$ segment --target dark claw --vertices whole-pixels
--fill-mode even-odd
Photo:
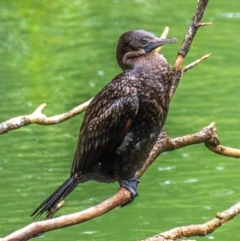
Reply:
[[[127,180],[124,180],[120,182],[120,186],[126,188],[131,194],[131,200],[128,202],[122,205],[121,207],[123,207],[127,205],[132,202],[133,202],[134,198],[138,196],[137,190],[137,186],[140,181],[136,178],[135,177]]]

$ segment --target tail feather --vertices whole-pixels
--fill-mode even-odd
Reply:
[[[56,190],[45,200],[43,201],[31,215],[31,216],[35,216],[34,219],[38,217],[46,211],[48,214],[52,208],[56,206],[59,202],[71,193],[78,184],[79,183],[79,179],[72,176],[73,177],[70,177]]]

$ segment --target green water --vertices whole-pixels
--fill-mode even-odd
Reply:
[[[16,116],[30,113],[42,103],[48,103],[44,113],[50,116],[64,112],[92,97],[120,71],[115,60],[116,43],[120,34],[130,29],[145,29],[159,35],[165,26],[172,28],[169,36],[178,38],[178,43],[164,48],[163,53],[172,65],[176,54],[196,7],[196,1],[129,0],[99,1],[75,0],[70,1],[0,0],[0,122]],[[229,207],[238,201],[240,196],[239,177],[240,160],[218,156],[209,152],[202,144],[163,154],[149,169],[142,178],[139,187],[140,196],[130,205],[125,208],[119,208],[103,216],[80,225],[48,233],[41,237],[47,240],[135,240],[148,237],[177,226],[204,222],[214,217],[216,213]],[[204,17],[204,21],[212,21],[213,25],[199,30],[187,59],[186,64],[209,52],[213,54],[209,60],[185,74],[173,99],[166,127],[170,136],[174,137],[195,132],[215,120],[222,144],[234,147],[240,147],[240,93],[239,71],[240,33],[239,28],[240,20],[239,5],[237,1],[219,1],[211,0]],[[29,216],[39,203],[68,177],[82,115],[58,125],[46,126],[31,125],[9,133],[0,137],[0,238],[32,222]],[[97,204],[114,194],[118,188],[117,184],[108,185],[89,182],[78,187],[68,198],[65,206],[57,215],[72,213]],[[237,218],[206,238],[196,238],[196,240],[238,240],[240,219]]]

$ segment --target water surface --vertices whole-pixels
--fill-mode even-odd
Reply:
[[[92,97],[121,70],[115,60],[115,49],[119,34],[132,29],[145,29],[159,35],[165,26],[170,26],[170,36],[178,38],[178,44],[164,47],[163,52],[169,63],[173,64],[176,54],[196,7],[196,1],[157,1],[153,0],[143,1],[97,1],[75,0],[69,2],[60,0],[52,1],[21,0],[11,1],[0,0],[0,54],[1,58],[0,73],[0,122],[19,115],[29,114],[38,106],[44,102],[48,105],[44,112],[49,116],[61,113],[68,110]],[[239,161],[210,153],[202,144],[167,153],[158,158],[141,179],[139,187],[139,196],[134,203],[124,208],[119,208],[90,222],[45,234],[41,238],[48,240],[135,240],[150,236],[177,226],[204,222],[214,217],[217,212],[226,209],[239,200]],[[237,1],[210,1],[203,20],[213,22],[213,26],[200,29],[195,39],[185,63],[186,65],[209,52],[213,54],[210,59],[185,74],[172,101],[166,127],[170,136],[174,137],[196,132],[212,122],[216,122],[220,139],[223,145],[239,147],[240,120],[239,70],[240,34],[238,30],[240,21]],[[36,206],[68,177],[73,154],[75,150],[82,114],[61,124],[50,126],[31,125],[1,136],[0,141],[0,204],[0,236],[4,236],[33,221],[29,216]],[[117,184],[108,185],[89,182],[78,187],[67,199],[66,204],[58,215],[72,213],[97,204],[114,194],[118,188]],[[237,240],[239,218],[235,219],[205,239]],[[197,236],[196,240],[203,240]]]

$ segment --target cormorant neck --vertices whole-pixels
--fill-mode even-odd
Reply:
[[[121,61],[118,60],[119,66],[124,70],[142,69],[142,68],[145,69],[154,67],[155,65],[159,65],[159,58],[161,58],[161,56],[160,54],[156,52],[152,52],[146,53],[142,50],[138,50],[140,51],[134,51],[126,53]]]
[[[122,58],[121,59],[117,58],[119,66],[123,69],[121,70],[134,69],[134,67],[137,61],[138,62],[139,62],[138,59],[142,59],[141,56],[143,56],[145,53],[143,49],[142,49],[138,51],[133,51],[125,53],[122,57],[121,55]]]

